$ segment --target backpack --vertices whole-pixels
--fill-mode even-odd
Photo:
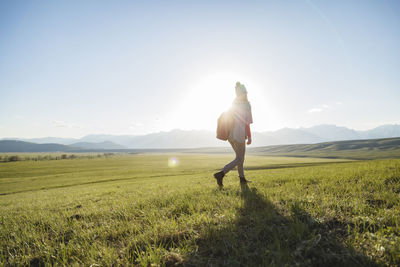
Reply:
[[[230,133],[233,128],[234,121],[233,114],[231,110],[230,110],[223,112],[219,117],[217,122],[217,126],[216,137],[221,140],[225,141],[228,140]]]

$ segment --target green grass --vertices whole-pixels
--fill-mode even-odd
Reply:
[[[118,155],[109,158],[79,159],[55,161],[25,161],[0,164],[0,265],[69,265],[102,266],[106,265],[217,266],[291,266],[295,265],[306,266],[351,266],[400,265],[400,160],[347,161],[343,160],[304,158],[287,158],[252,156],[246,158],[246,176],[254,182],[241,188],[236,172],[232,171],[224,180],[224,189],[218,189],[211,174],[231,159],[232,155]],[[172,156],[179,158],[179,166],[168,167],[168,158]]]

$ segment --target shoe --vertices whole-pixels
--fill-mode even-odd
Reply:
[[[252,181],[244,179],[246,178],[244,177],[239,177],[240,179],[240,183],[243,184],[251,183]]]
[[[217,178],[217,183],[219,186],[223,186],[223,178],[225,175],[226,174],[222,171],[215,173],[214,176],[216,180]]]

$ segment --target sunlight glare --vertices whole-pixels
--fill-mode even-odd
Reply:
[[[178,158],[174,157],[170,157],[172,158],[169,158],[168,162],[168,166],[171,167],[175,167],[179,165],[179,161]]]
[[[220,72],[214,74],[206,75],[200,80],[194,83],[194,85],[183,98],[180,105],[178,106],[174,116],[179,124],[179,128],[186,130],[199,129],[212,130],[215,128],[217,119],[221,113],[229,109],[235,97],[235,83],[239,81],[245,84],[249,91],[249,98],[250,102],[255,101],[262,101],[263,97],[261,91],[252,82],[241,75],[238,75],[234,73]]]

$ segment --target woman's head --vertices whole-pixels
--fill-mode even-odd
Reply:
[[[247,91],[244,85],[239,82],[236,82],[235,90],[236,92],[236,96],[238,96],[238,97],[245,94],[247,95]]]
[[[244,101],[248,101],[247,98],[247,91],[245,86],[239,82],[237,82],[235,88],[236,95],[237,99],[244,100]]]

